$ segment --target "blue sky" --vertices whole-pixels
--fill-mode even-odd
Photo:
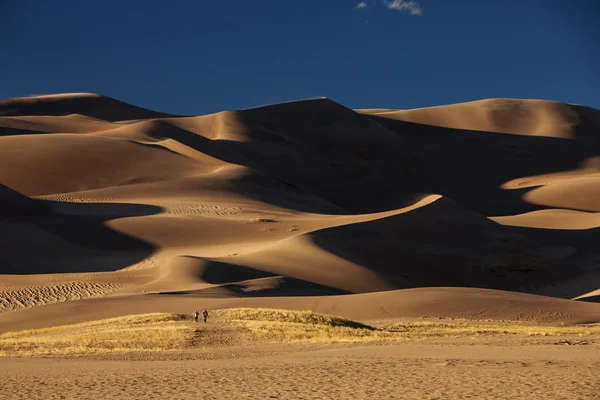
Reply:
[[[600,28],[596,22],[600,16],[600,6],[593,0],[409,0],[262,0],[128,1],[2,0],[0,4],[0,98],[63,92],[95,92],[155,110],[193,115],[325,95],[349,107],[412,108],[497,97],[550,99],[600,108]]]

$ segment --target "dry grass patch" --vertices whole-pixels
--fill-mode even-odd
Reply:
[[[214,312],[215,316],[223,318],[230,321],[259,321],[268,322],[295,323],[309,325],[320,325],[334,327],[344,327],[373,330],[377,329],[368,325],[340,317],[317,313],[310,311],[300,311],[276,309],[258,308],[235,308],[233,309],[227,309],[217,310]]]
[[[162,313],[133,315],[78,324],[0,334],[0,356],[62,356],[138,352],[158,352],[227,345],[236,345],[260,342],[277,342],[282,343],[311,342],[316,343],[394,341],[420,340],[435,337],[468,337],[484,335],[559,336],[577,336],[600,335],[600,325],[566,326],[546,326],[499,322],[411,320],[407,322],[399,322],[381,329],[339,317],[306,311],[299,311],[252,308],[213,310],[208,324],[196,324],[187,315]]]
[[[215,312],[216,316],[245,329],[257,338],[271,342],[328,342],[371,341],[392,340],[394,334],[354,321],[335,316],[316,313],[309,311],[299,311],[253,308],[222,309]]]
[[[484,335],[558,336],[567,335],[585,336],[594,334],[600,336],[600,325],[563,326],[551,326],[498,322],[483,322],[473,321],[459,322],[415,321],[397,323],[381,329],[339,317],[316,313],[309,311],[299,311],[268,309],[239,308],[216,311],[217,316],[246,329],[256,337],[272,342],[345,342],[394,341],[419,340],[435,337],[468,337]]]
[[[600,326],[596,325],[577,325],[569,326],[533,325],[525,324],[496,322],[484,323],[476,321],[445,323],[431,321],[415,321],[411,322],[396,323],[386,328],[387,331],[409,336],[418,337],[447,336],[451,337],[458,336],[499,335],[545,336],[577,335],[581,336],[595,334],[600,334]]]
[[[253,218],[249,220],[249,223],[259,223],[257,224],[264,223],[274,223],[278,222],[277,220],[265,218]]]
[[[194,336],[197,327],[192,324],[182,322],[189,317],[179,314],[156,314],[133,315],[78,324],[61,326],[43,329],[7,333],[0,336],[0,353],[7,355],[31,356],[48,355],[75,355],[156,351],[164,351],[184,348]]]

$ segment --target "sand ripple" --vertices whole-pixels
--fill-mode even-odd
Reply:
[[[80,299],[84,299],[103,296],[112,292],[122,289],[124,285],[113,283],[85,282],[69,282],[50,286],[36,286],[12,289],[8,289],[0,290],[0,312],[11,311],[35,306]]]

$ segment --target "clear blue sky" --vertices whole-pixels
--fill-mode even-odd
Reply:
[[[95,92],[155,110],[185,114],[201,114],[324,95],[352,108],[367,107],[411,108],[495,97],[540,98],[600,107],[600,5],[593,0],[421,0],[412,3],[389,0],[365,0],[365,7],[357,8],[360,0],[258,0],[128,1],[0,0],[0,98],[63,92]]]

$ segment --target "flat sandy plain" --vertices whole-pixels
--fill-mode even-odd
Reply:
[[[493,341],[452,340],[445,343],[411,343],[371,345],[296,345],[230,349],[225,353],[208,353],[200,352],[132,361],[76,359],[6,359],[2,361],[1,397],[9,399],[96,399],[100,398],[197,399],[470,399],[597,399],[600,388],[597,373],[600,363],[598,359],[599,345],[582,346],[524,343],[509,340]]]
[[[492,99],[416,110],[350,109],[324,98],[200,116],[177,116],[147,110],[95,94],[62,94],[0,101],[0,333],[52,327],[141,313],[190,313],[195,310],[253,307],[316,311],[378,326],[409,320],[473,321],[540,326],[589,325],[591,334],[561,335],[466,334],[391,342],[231,343],[165,352],[31,358],[13,354],[0,358],[0,398],[542,398],[591,399],[599,397],[600,342],[595,330],[600,320],[600,240],[600,112],[587,107],[539,100]]]

